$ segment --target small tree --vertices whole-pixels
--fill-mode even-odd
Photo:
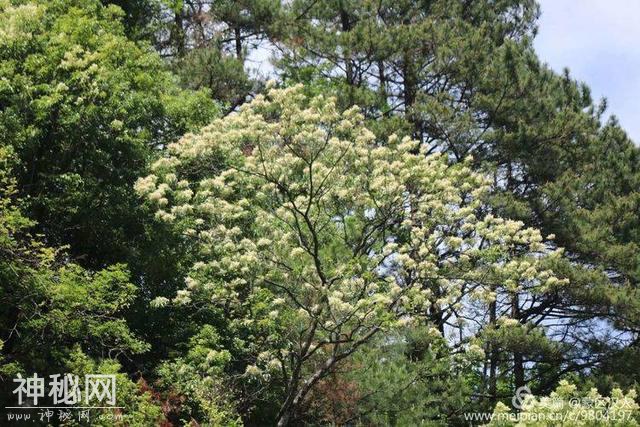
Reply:
[[[226,320],[236,360],[244,369],[243,379],[282,385],[283,396],[277,416],[279,426],[289,424],[314,386],[378,333],[411,322],[456,317],[456,310],[464,301],[491,302],[496,284],[506,282],[515,293],[525,283],[538,293],[563,283],[544,264],[560,256],[560,251],[548,252],[538,231],[491,216],[476,218],[487,183],[484,177],[472,172],[466,163],[449,166],[445,155],[426,155],[414,140],[391,137],[381,146],[363,123],[363,117],[356,107],[340,113],[333,98],[306,97],[302,85],[285,89],[272,89],[226,118],[217,120],[198,135],[189,135],[169,147],[168,156],[153,164],[153,174],[137,181],[137,191],[157,205],[157,217],[173,223],[200,245],[200,258],[186,280],[187,286],[173,301],[211,310]],[[471,336],[461,338],[469,345]],[[155,302],[166,305],[166,298]],[[438,329],[446,332],[442,321]]]

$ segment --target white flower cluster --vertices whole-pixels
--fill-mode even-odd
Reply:
[[[194,268],[185,290],[179,292],[173,302],[186,304],[196,300],[227,307],[253,317],[242,320],[241,325],[281,325],[283,338],[277,344],[288,351],[323,352],[323,345],[339,342],[344,346],[367,338],[372,331],[409,324],[429,311],[460,310],[465,296],[484,304],[495,301],[498,288],[512,293],[535,287],[542,289],[566,284],[544,265],[549,258],[561,256],[561,251],[548,252],[539,231],[490,215],[478,218],[484,195],[490,190],[487,178],[472,171],[467,162],[450,166],[444,154],[427,155],[416,141],[392,135],[385,144],[377,144],[375,135],[364,126],[364,119],[356,107],[339,113],[335,100],[321,95],[308,99],[300,85],[284,89],[272,89],[242,107],[238,112],[216,121],[196,135],[192,133],[170,147],[168,156],[154,163],[152,174],[137,181],[135,190],[158,208],[158,218],[173,223],[199,244],[201,261]],[[247,367],[247,375],[256,376],[264,370],[275,369],[280,362],[270,357]],[[473,345],[468,351],[479,356],[483,349]],[[271,302],[265,307],[258,303],[266,294]],[[169,301],[155,300],[158,306]],[[302,345],[299,340],[313,341]]]

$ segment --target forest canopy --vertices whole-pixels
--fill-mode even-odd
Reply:
[[[531,46],[537,30],[538,4],[529,0],[196,1],[0,0],[0,398],[3,424],[31,411],[36,424],[62,423],[37,417],[37,406],[58,407],[52,393],[17,408],[16,384],[25,377],[112,375],[118,391],[112,407],[91,403],[91,419],[72,418],[69,425],[639,425],[640,299],[640,152],[614,118],[604,120],[605,104],[592,101],[588,86],[543,64]]]

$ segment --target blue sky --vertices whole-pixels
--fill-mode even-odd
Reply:
[[[565,66],[569,69],[574,78],[585,82],[591,87],[593,99],[608,98],[608,113],[616,115],[622,125],[637,145],[640,141],[640,0],[540,0],[542,15],[539,22],[539,32],[534,44],[540,58],[555,70],[560,72]]]

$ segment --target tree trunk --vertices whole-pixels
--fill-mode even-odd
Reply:
[[[234,30],[235,41],[235,45],[236,55],[238,60],[242,60],[242,44],[241,31],[239,26],[236,26]]]
[[[514,374],[514,385],[516,389],[525,385],[525,377],[523,357],[522,353],[517,350],[513,352]],[[512,302],[512,314],[511,312],[513,318],[519,320],[520,316],[519,299],[517,292],[513,297]]]
[[[174,24],[175,28],[171,35],[172,43],[175,49],[175,53],[178,58],[184,57],[185,53],[186,44],[185,37],[185,33],[183,23],[183,10],[175,11]]]
[[[315,371],[313,375],[303,382],[303,383],[300,387],[296,387],[289,392],[286,400],[278,414],[277,423],[278,427],[287,426],[291,419],[311,389],[325,374],[331,370],[336,363],[341,357],[337,357],[334,355],[327,360],[322,366]]]
[[[353,63],[351,57],[351,52],[346,48],[344,60],[345,62],[345,72],[346,82],[348,86],[348,96],[349,104],[354,104],[354,92],[355,80],[353,68]],[[341,30],[346,33],[352,29],[352,26],[348,12],[345,8],[343,1],[339,2],[340,14]]]
[[[497,352],[494,343],[489,343],[490,362],[489,371],[489,395],[491,395],[493,400],[495,400],[497,396],[497,361],[498,363]],[[489,324],[495,327],[497,318],[497,305],[495,300],[489,305],[489,315],[490,317]],[[495,287],[491,290],[495,292]]]

